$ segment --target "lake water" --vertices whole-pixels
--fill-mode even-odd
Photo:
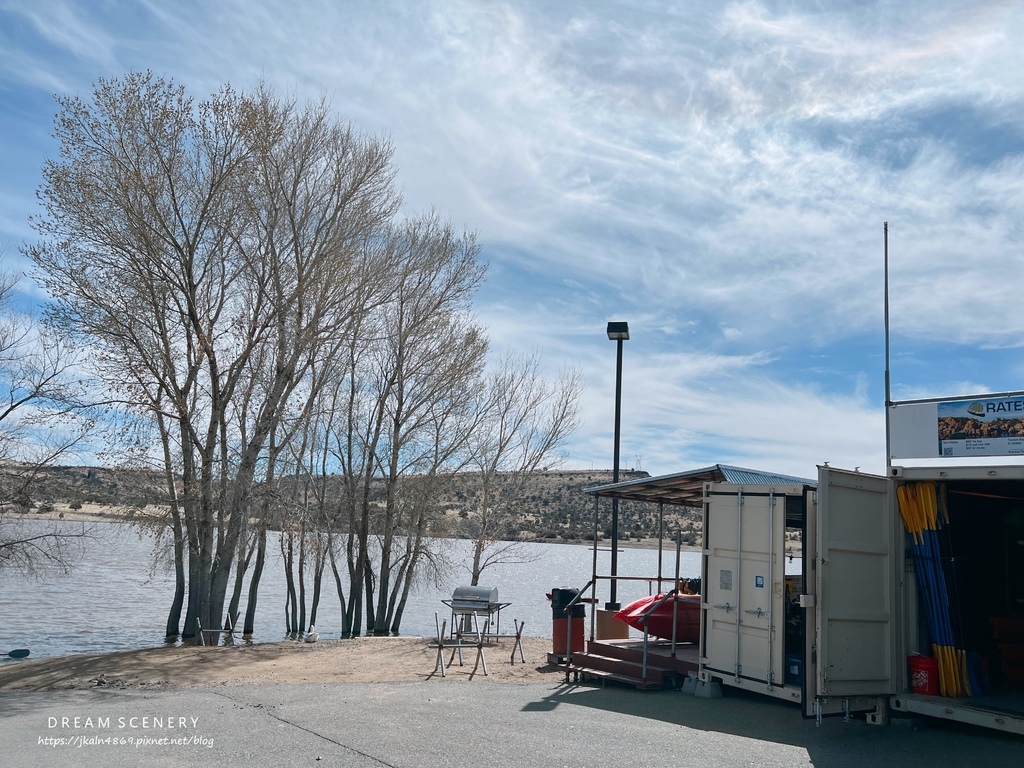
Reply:
[[[39,580],[0,572],[0,655],[16,648],[30,648],[32,659],[69,654],[107,652],[163,645],[163,633],[174,586],[173,572],[151,573],[153,537],[121,523],[89,523],[93,536],[69,576],[51,575]],[[555,587],[583,587],[591,578],[593,549],[583,545],[531,543],[523,545],[532,562],[492,566],[482,577],[482,586],[497,587],[500,600],[511,604],[501,612],[501,633],[513,633],[513,618],[525,622],[525,636],[551,637],[551,608],[545,594]],[[268,560],[261,583],[253,642],[277,641],[284,637],[285,582],[275,534],[268,541]],[[422,585],[410,596],[401,627],[402,635],[434,636],[436,612],[443,621],[451,615],[441,600],[450,599],[454,588],[470,581],[464,568],[441,586]],[[323,638],[340,637],[341,611],[329,566],[325,573],[316,626]],[[618,559],[618,576],[657,576],[658,550],[621,548]],[[623,604],[649,593],[646,582],[619,582],[617,598]],[[684,579],[700,575],[700,553],[682,552],[680,574]],[[469,563],[470,541],[445,541],[455,562]],[[675,546],[667,546],[663,553],[663,574],[670,578],[675,568]],[[598,574],[609,573],[610,551],[598,551]],[[608,598],[608,581],[600,582],[597,596],[602,605]],[[307,602],[312,596],[312,579],[307,577]],[[81,527],[81,523],[61,522],[62,526]],[[28,525],[47,525],[39,521],[29,521]]]

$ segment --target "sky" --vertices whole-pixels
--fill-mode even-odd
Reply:
[[[1013,2],[601,2],[441,0],[320,1],[194,0],[0,0],[0,240],[16,265],[19,247],[35,237],[29,225],[43,161],[57,152],[51,135],[56,94],[89,95],[95,80],[146,69],[175,80],[200,99],[227,83],[245,91],[261,81],[302,100],[327,96],[338,116],[393,142],[406,214],[435,210],[478,235],[490,271],[476,306],[496,350],[540,351],[550,375],[574,366],[585,375],[580,428],[566,448],[565,468],[604,469],[612,466],[616,346],[604,334],[607,321],[628,321],[631,337],[623,346],[621,464],[657,475],[723,463],[812,478],[819,463],[877,473],[885,470],[884,222],[888,222],[891,386],[893,400],[1024,390],[1022,279],[1024,275],[1024,4]]]

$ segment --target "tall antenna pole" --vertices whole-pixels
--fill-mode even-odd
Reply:
[[[889,297],[889,260],[888,237],[888,224],[886,220],[883,225],[884,229],[884,316],[885,338],[885,436],[886,464],[887,470],[891,468],[892,459],[891,448],[890,422],[891,398],[890,340]]]

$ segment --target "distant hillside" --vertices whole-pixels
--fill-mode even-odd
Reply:
[[[166,503],[162,475],[155,471],[83,467],[50,467],[30,473],[27,466],[4,462],[0,467],[0,491],[9,511],[29,515],[80,510],[83,506],[100,507],[107,513],[124,513]],[[582,488],[612,483],[612,470],[554,470],[536,473],[521,497],[521,511],[505,531],[500,532],[501,538],[521,538],[568,542],[592,539],[594,524],[594,501]],[[620,541],[627,542],[655,539],[658,525],[656,505],[625,501],[619,505]],[[672,538],[677,530],[682,530],[684,544],[694,545],[700,542],[701,515],[699,510],[665,506],[665,538]],[[458,479],[442,502],[445,513],[455,519],[454,531],[459,532],[458,518],[468,518],[473,508],[473,475],[467,475],[461,488]],[[605,539],[610,535],[611,503],[605,500],[600,505],[599,532]],[[621,481],[649,476],[646,472],[620,471]]]
[[[594,499],[581,489],[612,483],[613,470],[552,470],[535,474],[522,496],[523,509],[515,524],[503,533],[504,538],[530,538],[567,541],[592,540],[594,528]],[[622,542],[656,539],[658,530],[657,505],[638,502],[622,501],[619,506],[619,535]],[[666,538],[673,537],[677,530],[683,531],[683,544],[696,544],[700,541],[701,510],[675,507],[666,504],[664,529]],[[607,538],[611,532],[611,502],[603,499],[600,504],[598,526],[600,536]],[[649,477],[648,473],[640,471],[620,471],[620,481]],[[456,498],[454,508],[459,509]]]
[[[39,468],[13,462],[0,462],[0,496],[9,510],[19,512],[44,512],[56,506],[99,505],[127,509],[144,507],[149,504],[161,505],[167,501],[162,473],[146,470],[56,466]]]

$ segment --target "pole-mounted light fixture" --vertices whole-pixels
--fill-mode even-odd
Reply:
[[[607,333],[609,340],[617,341],[617,349],[614,435],[613,483],[619,483],[620,449],[621,395],[622,373],[622,342],[629,339],[629,333],[628,322],[607,322]],[[619,533],[618,528],[618,498],[612,497],[611,564],[611,579],[609,600],[605,608],[609,610],[618,610],[620,606],[617,600],[617,561]]]
[[[629,331],[627,322],[609,322],[607,325],[607,335],[610,340],[629,340]]]

